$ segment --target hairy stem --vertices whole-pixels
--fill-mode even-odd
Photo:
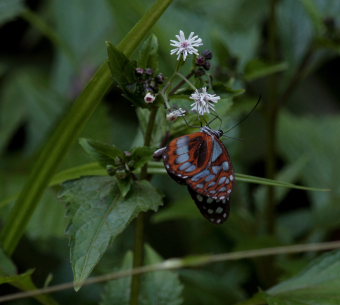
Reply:
[[[145,218],[146,218],[144,213],[140,213],[137,218],[135,222],[135,241],[134,245],[133,266],[135,269],[143,265],[144,257],[144,232]],[[144,140],[144,146],[151,146],[152,134],[154,129],[156,117],[158,109],[157,106],[151,110],[147,127]],[[141,280],[139,274],[135,274],[137,275],[133,275],[131,284],[130,305],[138,305],[139,301],[139,296]],[[143,167],[141,171],[140,179],[148,179],[148,164],[146,163]]]

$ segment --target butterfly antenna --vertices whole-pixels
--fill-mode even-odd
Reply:
[[[260,96],[257,102],[251,110],[251,111],[246,114],[240,121],[230,128],[227,130],[222,132],[225,133],[226,133],[238,126],[242,123],[254,112],[261,100],[262,96]]]
[[[214,110],[212,114],[215,116],[209,123],[208,121],[207,125],[210,126],[210,124],[216,120],[217,118],[220,122],[220,128],[222,124],[222,120],[219,116]]]
[[[231,137],[226,135],[222,135],[222,137],[224,137],[235,140],[239,141],[243,141],[243,139],[234,137]]]
[[[198,126],[190,125],[187,121],[184,116],[182,117],[188,127],[193,128],[200,128],[200,126]]]

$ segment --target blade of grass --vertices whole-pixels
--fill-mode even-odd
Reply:
[[[54,186],[62,183],[65,181],[70,180],[77,179],[83,176],[87,176],[96,175],[102,176],[107,174],[106,170],[97,163],[93,162],[94,163],[88,163],[83,165],[70,168],[71,169],[64,170],[56,174],[50,181],[49,186]],[[237,181],[251,183],[281,187],[290,188],[309,191],[321,191],[323,192],[332,190],[326,188],[322,188],[308,187],[294,184],[283,181],[277,180],[273,180],[265,178],[254,176],[244,174],[236,173],[236,177]],[[148,172],[151,174],[165,174],[167,173],[162,163],[152,161],[147,163],[149,168]],[[13,195],[0,201],[0,208],[17,199],[18,195]]]
[[[112,78],[107,63],[104,63],[97,71],[82,93],[76,100],[64,117],[58,124],[42,149],[35,163],[31,173],[16,202],[12,209],[8,219],[0,236],[4,250],[8,254],[12,254],[25,231],[27,225],[42,195],[58,165],[66,153],[70,145],[77,137],[105,94],[110,88],[112,84]],[[145,14],[120,43],[117,48],[127,56],[130,56],[147,34],[151,28],[170,4],[173,0],[158,0],[149,11]]]

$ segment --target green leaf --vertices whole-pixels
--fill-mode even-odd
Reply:
[[[246,67],[245,69],[245,73],[244,77],[246,81],[253,81],[258,79],[264,77],[271,75],[275,73],[281,72],[286,70],[288,66],[285,62],[274,64],[265,63],[265,62],[258,60],[254,60],[250,62],[249,62]]]
[[[175,272],[171,271],[157,271],[144,275],[142,279],[140,300],[140,304],[145,305],[177,305],[182,304],[182,296],[183,287],[180,281],[178,276]],[[146,264],[154,264],[162,262],[162,259],[151,247],[147,246],[145,247],[146,255]]]
[[[0,276],[0,284],[9,283],[18,283],[23,282],[21,283],[27,282],[27,281],[35,270],[32,269],[25,272],[26,273],[19,274],[1,275]]]
[[[127,177],[123,179],[116,179],[118,187],[122,197],[124,198],[127,195],[131,188],[132,182],[132,180],[130,176]]]
[[[135,83],[135,65],[120,51],[110,42],[106,42],[107,46],[108,58],[108,62],[112,76],[115,82],[117,82],[123,89],[127,84]]]
[[[99,305],[110,305],[114,304],[125,305],[130,305],[130,296],[132,276],[129,276],[109,282],[105,285],[104,292],[102,295],[102,300]],[[120,271],[132,269],[133,265],[133,255],[131,251],[129,251],[125,255]]]
[[[0,25],[1,25],[14,18],[18,16],[24,9],[24,1],[22,0],[0,0]]]
[[[0,249],[0,276],[5,275],[11,275],[16,274],[16,268],[14,264],[9,257],[5,254],[1,248]]]
[[[178,305],[182,303],[182,298],[181,296],[183,288],[182,284],[180,283],[178,275],[172,271],[157,271],[143,275],[141,285],[141,289],[139,299],[139,303],[142,305]],[[117,304],[128,305],[130,300],[130,294],[131,276],[109,282],[106,286],[102,298],[101,305]],[[149,246],[145,246],[145,264],[155,264],[163,261],[161,257]],[[125,256],[122,266],[120,270],[132,269],[133,263],[133,256],[131,252],[128,252]]]
[[[16,269],[14,265],[8,257],[4,254],[2,250],[0,250],[0,262],[1,266],[0,275],[0,285],[3,284],[8,283],[24,291],[28,291],[37,289],[36,285],[33,282],[31,276],[34,271],[35,270],[31,269],[23,273],[19,274],[16,273]],[[34,296],[35,300],[36,298],[41,304],[48,305],[55,305],[59,304],[55,301],[48,295],[40,294],[42,295]]]
[[[340,270],[340,251],[333,251],[322,256],[312,261],[308,267],[298,275],[275,286],[267,290],[267,294],[266,299],[270,305],[293,304],[316,305],[332,305],[339,304],[340,300],[340,280],[339,276]]]
[[[99,67],[93,77],[62,119],[55,127],[50,137],[40,152],[29,177],[9,215],[0,236],[4,249],[6,253],[12,253],[15,249],[18,243],[25,231],[27,225],[45,189],[52,178],[54,173],[73,142],[77,137],[105,94],[112,87],[112,78],[106,62]],[[126,56],[130,56],[139,44],[146,36],[152,27],[158,20],[170,4],[172,0],[158,0],[143,16],[119,44],[118,49],[122,51]]]
[[[130,192],[126,198],[122,199],[115,179],[111,177],[89,177],[78,180],[65,183],[64,188],[60,196],[67,204],[68,216],[70,219],[67,232],[70,236],[71,262],[77,289],[81,288],[81,282],[87,278],[106,250],[109,244],[110,240],[112,240],[125,230],[127,226],[140,212],[144,212],[150,210],[156,211],[162,203],[161,197],[148,181],[135,181],[132,186]]]
[[[133,149],[131,153],[131,157],[130,157],[133,163],[133,167],[134,169],[138,169],[144,166],[148,161],[152,160],[153,154],[155,150],[154,148],[143,146],[145,147],[138,147]]]
[[[158,68],[157,52],[158,50],[158,42],[157,38],[153,33],[143,44],[139,53],[138,60],[138,67],[145,68],[152,68],[155,72]]]
[[[105,169],[107,165],[114,165],[115,163],[115,159],[118,158],[122,160],[125,160],[125,153],[113,145],[110,145],[103,143],[90,139],[80,138],[79,143],[85,151],[102,165]]]
[[[323,17],[318,6],[315,2],[314,0],[300,0],[309,16],[313,24],[318,35],[322,35],[325,31],[325,26],[323,21]]]

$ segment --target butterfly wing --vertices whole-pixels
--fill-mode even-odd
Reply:
[[[188,185],[189,192],[201,212],[210,222],[219,224],[224,222],[228,218],[230,206],[229,201],[234,179],[234,172],[228,152],[222,142],[215,136],[202,132],[198,132],[193,134],[180,137],[173,140],[167,146],[163,155],[164,164],[170,176],[179,183]]]
[[[200,173],[209,163],[209,153],[211,153],[209,148],[212,143],[211,137],[201,131],[193,134],[182,136],[171,141],[166,148],[163,154],[163,160],[167,171],[175,180],[179,182]]]

